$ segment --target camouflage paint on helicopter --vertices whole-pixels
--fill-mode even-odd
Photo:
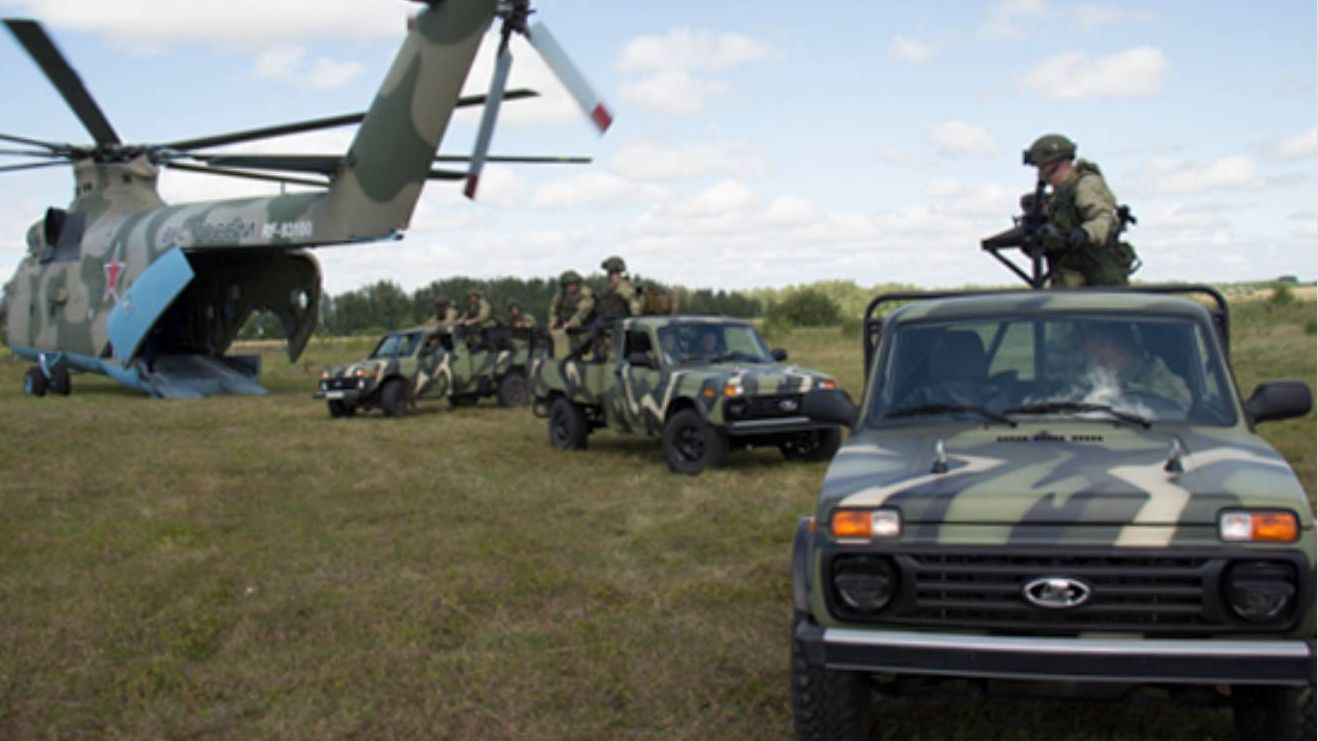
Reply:
[[[94,148],[55,144],[1,134],[0,139],[35,147],[28,152],[5,152],[39,158],[43,162],[0,169],[21,169],[73,162],[76,195],[68,210],[53,209],[27,232],[28,252],[6,289],[8,338],[14,351],[24,357],[110,375],[123,383],[159,395],[173,395],[145,377],[156,355],[186,355],[198,361],[228,362],[223,356],[250,312],[264,308],[279,316],[287,333],[289,358],[298,358],[316,322],[321,292],[319,266],[305,248],[392,238],[406,228],[427,179],[459,179],[470,174],[431,169],[455,106],[487,103],[471,175],[483,164],[499,101],[534,93],[504,90],[498,76],[488,96],[459,97],[482,38],[496,18],[503,18],[503,47],[512,33],[523,33],[558,75],[581,78],[540,24],[527,28],[528,0],[449,0],[428,3],[408,24],[409,31],[369,110],[363,113],[158,145],[124,145],[44,31],[32,21],[5,20],[97,142]],[[166,206],[156,191],[160,165],[187,170],[324,187],[318,192]],[[251,155],[198,153],[209,147],[356,122],[362,123],[344,155]],[[583,82],[573,92],[590,111],[605,110]],[[314,173],[324,179],[295,179],[272,172]],[[510,158],[506,161],[581,161],[571,158]],[[592,116],[602,130],[611,116]]]

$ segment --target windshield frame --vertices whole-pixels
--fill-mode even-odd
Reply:
[[[1116,310],[1082,309],[1059,311],[1017,311],[1000,315],[986,314],[943,315],[888,323],[884,328],[880,350],[868,375],[859,423],[861,427],[882,429],[932,424],[985,424],[982,414],[949,412],[938,414],[890,417],[888,413],[911,405],[893,403],[883,404],[880,382],[889,381],[894,369],[890,367],[898,333],[916,330],[979,324],[993,331],[1019,324],[1031,325],[1030,357],[1036,368],[1041,367],[1034,343],[1049,324],[1081,326],[1083,322],[1115,322],[1135,326],[1161,324],[1168,327],[1183,327],[1188,331],[1185,336],[1194,342],[1195,359],[1203,362],[1202,387],[1191,391],[1191,403],[1182,417],[1152,415],[1146,422],[1154,424],[1199,425],[1226,428],[1237,426],[1242,418],[1239,391],[1215,328],[1207,320],[1189,313],[1141,314],[1124,307]],[[1121,423],[1120,419],[1111,414],[1060,411],[1046,414],[1008,414],[1015,423],[1059,418],[1083,422]],[[1001,347],[984,340],[986,364],[992,364]],[[1210,384],[1217,387],[1221,397],[1212,407],[1208,407],[1206,390]],[[993,414],[1026,404],[986,405]],[[1070,401],[1065,396],[1031,401]],[[1132,408],[1118,406],[1117,411],[1141,413]],[[1189,387],[1189,377],[1173,371]]]
[[[662,363],[669,367],[683,367],[695,365],[722,363],[738,363],[769,364],[776,363],[762,337],[752,323],[742,321],[691,320],[689,321],[672,321],[655,328],[655,340]],[[680,329],[696,328],[696,333],[700,330],[712,328],[723,332],[722,353],[711,355],[700,353],[674,353],[664,348],[665,338]],[[738,351],[735,357],[720,359],[728,354],[726,338],[728,330],[744,330],[752,340],[752,345],[758,352],[758,357],[752,357],[747,353]]]
[[[390,332],[379,340],[367,359],[389,359],[411,357],[422,344],[421,340],[422,330]],[[394,338],[406,338],[409,343],[406,352],[383,353],[382,349]]]

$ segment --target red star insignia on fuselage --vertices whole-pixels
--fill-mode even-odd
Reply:
[[[118,282],[121,275],[125,267],[123,262],[119,261],[105,263],[104,268],[106,283],[105,292],[103,299],[112,299],[117,301],[119,297]]]

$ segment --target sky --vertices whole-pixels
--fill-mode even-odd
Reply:
[[[1043,0],[786,2],[782,0],[539,0],[537,13],[615,112],[615,125],[600,138],[528,44],[515,42],[511,85],[536,88],[543,97],[504,105],[492,153],[589,155],[589,166],[488,165],[475,204],[460,196],[461,183],[428,184],[403,241],[318,249],[325,289],[333,295],[387,278],[410,291],[447,276],[554,276],[567,269],[596,273],[606,255],[623,255],[634,274],[693,287],[741,289],[836,279],[940,287],[1015,281],[979,247],[979,239],[1008,227],[1035,173],[1021,164],[1021,151],[1040,134],[1060,131],[1079,144],[1079,156],[1099,163],[1113,192],[1139,219],[1128,235],[1144,261],[1138,281],[1224,281],[1318,276],[1318,63],[1314,0],[1113,2]],[[395,0],[0,0],[0,15],[41,20],[125,141],[159,142],[363,110],[370,104],[418,4]],[[0,133],[85,144],[90,138],[16,42],[0,33]],[[72,173],[60,167],[0,175],[0,275],[19,262],[26,228],[50,206],[68,204]],[[171,203],[275,193],[278,186],[166,170],[160,192]],[[353,131],[346,128],[234,147],[234,151],[344,153]],[[474,144],[478,110],[458,114],[440,146],[443,153],[468,154]],[[466,83],[471,94],[488,88],[497,37],[488,36]]]

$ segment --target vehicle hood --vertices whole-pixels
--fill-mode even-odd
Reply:
[[[383,373],[392,361],[388,359],[366,359],[342,365],[330,367],[327,371],[329,377],[338,378],[355,375],[359,369],[367,372],[376,371]]]
[[[891,506],[900,509],[905,523],[1024,524],[1215,525],[1218,511],[1228,507],[1274,507],[1295,510],[1305,528],[1313,521],[1302,488],[1285,460],[1257,436],[1241,428],[1153,427],[1061,423],[1006,426],[944,425],[861,430],[839,451],[827,473],[821,496],[821,516],[837,507]],[[945,453],[946,473],[934,472],[940,446]],[[1179,458],[1180,472],[1169,461]],[[1174,445],[1183,452],[1173,457]]]
[[[832,376],[815,370],[794,365],[741,363],[720,363],[697,366],[688,366],[675,369],[687,378],[697,378],[720,386],[728,384],[741,386],[746,395],[805,393],[826,380],[832,380]]]

